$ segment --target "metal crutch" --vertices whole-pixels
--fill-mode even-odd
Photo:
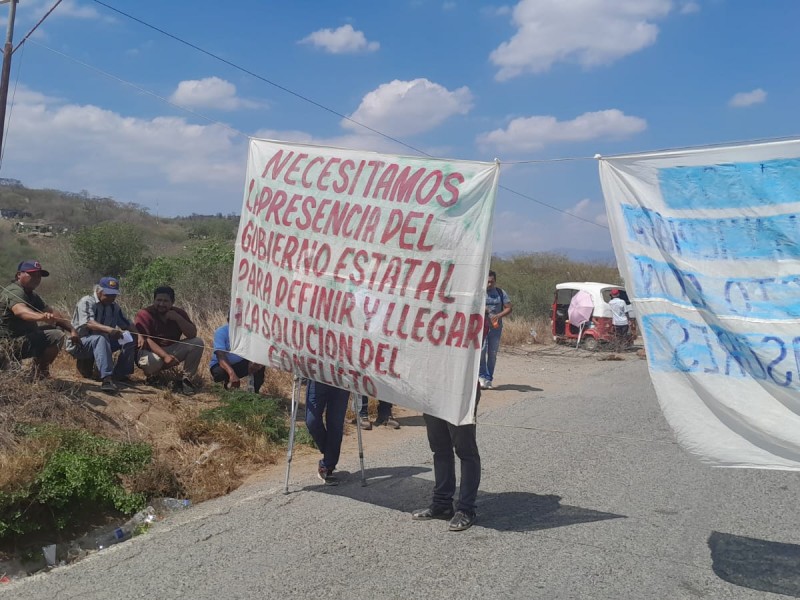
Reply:
[[[362,487],[367,485],[365,474],[364,459],[360,413],[360,403],[361,401],[360,396],[353,392],[351,392],[352,403],[357,427],[358,450],[360,463],[361,481]]]
[[[299,394],[300,382],[300,377],[295,377],[293,381],[292,392],[291,416],[289,437],[287,453],[287,460],[285,482],[284,494],[289,494],[289,483],[290,471],[293,453],[293,449],[296,426],[296,419],[299,402],[297,395]]]

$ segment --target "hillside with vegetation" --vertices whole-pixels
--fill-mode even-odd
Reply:
[[[90,527],[137,511],[154,497],[171,496],[200,501],[231,492],[250,474],[276,459],[285,448],[292,377],[287,373],[269,372],[261,395],[225,390],[206,379],[202,393],[187,399],[167,388],[150,388],[137,370],[134,387],[122,391],[120,399],[101,395],[95,382],[79,377],[74,360],[62,352],[55,364],[51,380],[30,385],[25,379],[25,365],[8,363],[0,371],[0,561],[49,540],[72,540]],[[11,217],[0,219],[0,277],[10,281],[19,261],[37,258],[51,273],[38,291],[52,305],[70,315],[78,298],[90,292],[100,276],[120,276],[122,291],[119,301],[129,316],[150,302],[152,291],[157,285],[170,284],[176,289],[176,304],[188,310],[207,346],[227,315],[238,217],[234,215],[194,215],[176,218],[155,217],[144,207],[80,193],[28,189],[18,182],[0,179],[0,209]],[[554,254],[530,254],[492,260],[499,286],[511,296],[515,308],[504,329],[503,345],[516,346],[549,341],[549,316],[555,283],[574,280],[620,281],[614,265],[575,262]],[[31,215],[20,218],[56,224],[51,235],[18,230],[19,213]]]

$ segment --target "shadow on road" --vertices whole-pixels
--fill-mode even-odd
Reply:
[[[723,580],[742,587],[800,598],[800,545],[777,542],[722,533],[714,531],[709,537],[708,542],[713,563],[712,568],[715,574]]]
[[[501,384],[503,385],[493,386],[492,391],[506,391],[529,392],[536,392],[543,391],[543,389],[534,387],[528,385],[520,384]],[[485,394],[490,394],[491,390],[487,392],[482,392]]]
[[[561,504],[559,495],[539,495],[528,492],[505,492],[497,493],[480,491],[478,495],[478,524],[483,527],[500,531],[533,531],[625,517],[621,515]],[[342,484],[336,487],[316,486],[307,490],[344,497],[407,513],[429,505],[434,482],[414,476],[423,473],[431,473],[431,468],[413,466],[409,467],[389,467],[366,469],[367,487],[360,486],[360,472],[337,472],[343,479]]]

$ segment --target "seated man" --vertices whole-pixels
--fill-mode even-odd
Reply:
[[[154,289],[154,300],[152,305],[138,311],[135,320],[136,329],[144,339],[137,363],[151,382],[153,377],[163,370],[172,368],[182,363],[184,374],[181,383],[181,392],[186,395],[193,395],[196,390],[192,380],[196,378],[204,347],[203,340],[197,337],[197,329],[185,311],[174,306],[175,294],[174,289],[166,285]]]
[[[218,382],[223,382],[226,388],[240,388],[240,379],[252,375],[253,387],[253,392],[258,393],[264,381],[265,373],[265,367],[230,352],[229,322],[216,329],[214,334],[213,351],[210,366],[210,370],[213,381]]]
[[[119,281],[112,277],[103,277],[94,287],[93,294],[85,296],[79,300],[73,314],[72,325],[80,335],[78,343],[67,341],[66,351],[76,358],[79,372],[85,377],[93,378],[93,368],[96,366],[102,381],[101,390],[110,393],[118,391],[113,379],[124,381],[133,373],[136,347],[135,337],[129,336],[127,343],[123,342],[124,331],[137,332],[116,301],[119,294]],[[121,351],[115,365],[113,359],[113,352]]]
[[[72,339],[77,340],[79,336],[66,316],[54,310],[34,291],[39,285],[43,277],[49,277],[49,272],[43,269],[39,261],[32,260],[21,262],[18,266],[14,282],[8,285],[0,291],[0,341],[7,342],[11,356],[18,359],[33,358],[33,368],[32,375],[36,378],[45,378],[49,376],[49,366],[55,360],[65,333],[55,327],[69,332]],[[46,323],[49,327],[42,327],[37,323]]]

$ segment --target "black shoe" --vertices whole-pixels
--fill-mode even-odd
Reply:
[[[380,417],[375,421],[374,425],[377,427],[385,425],[394,429],[399,429],[400,425],[398,421],[396,421],[393,417],[389,416],[389,417],[384,419]]]
[[[181,382],[180,386],[180,390],[183,395],[188,396],[193,396],[196,392],[196,388],[188,378],[184,378]]]
[[[80,358],[76,360],[76,366],[78,371],[82,377],[89,379],[94,379],[94,358]]]
[[[318,467],[318,477],[323,481],[325,485],[332,486],[338,485],[339,480],[333,473],[333,469],[329,469],[320,463]]]
[[[412,512],[412,520],[425,520],[438,519],[447,520],[453,518],[454,512],[452,506],[438,506],[434,505],[427,508],[416,510]]]
[[[118,393],[118,388],[110,378],[107,378],[101,383],[100,390],[106,393],[114,394]]]
[[[476,513],[459,510],[455,514],[450,521],[448,527],[449,531],[463,531],[470,528],[476,520]]]

